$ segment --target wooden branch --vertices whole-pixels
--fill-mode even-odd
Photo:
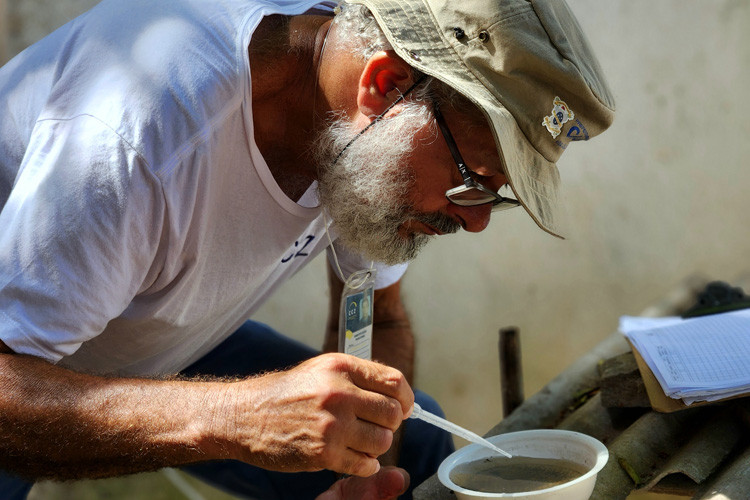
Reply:
[[[503,417],[506,417],[524,401],[523,379],[521,361],[521,354],[519,332],[516,327],[499,329],[499,346],[501,390],[503,409]]]

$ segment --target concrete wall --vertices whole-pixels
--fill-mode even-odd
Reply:
[[[6,0],[0,0],[0,63],[1,63],[7,60],[9,53],[8,45],[9,37],[10,39],[7,24]]]
[[[432,244],[410,268],[403,289],[419,342],[417,385],[436,396],[453,420],[483,433],[500,419],[500,393],[496,344],[498,327],[516,324],[521,330],[526,391],[529,395],[616,328],[620,314],[636,314],[690,274],[700,272],[714,278],[729,280],[750,267],[745,260],[750,253],[746,192],[749,185],[750,126],[747,90],[750,84],[750,3],[740,0],[659,0],[569,0],[597,52],[617,99],[619,114],[611,130],[587,144],[573,144],[559,162],[569,211],[569,238],[563,242],[541,232],[523,212],[498,214],[484,233],[447,236]],[[291,281],[264,308],[258,318],[315,346],[321,343],[327,308],[324,261],[320,258]],[[10,46],[14,52],[93,3],[89,0],[5,0],[13,36]]]
[[[0,0],[0,13],[2,4],[6,5],[5,10],[8,44],[8,55],[11,56],[66,22],[96,4],[97,0]]]

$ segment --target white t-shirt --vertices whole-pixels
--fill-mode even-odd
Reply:
[[[249,317],[276,288],[327,246],[323,214],[314,201],[306,205],[287,199],[273,178],[254,141],[247,49],[252,32],[265,14],[303,14],[318,1],[192,0],[107,0],[20,54],[0,70],[0,338],[15,352],[38,356],[74,369],[125,375],[173,374],[207,353]],[[381,268],[380,288],[398,280],[406,267]],[[349,271],[370,263],[350,255],[345,266]]]

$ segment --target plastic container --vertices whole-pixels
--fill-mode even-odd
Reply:
[[[592,437],[578,432],[552,429],[540,429],[508,433],[490,437],[489,441],[515,456],[521,456],[541,458],[556,458],[573,461],[586,467],[588,471],[581,476],[566,483],[541,490],[517,493],[487,493],[468,490],[457,485],[450,480],[450,473],[453,468],[460,464],[477,460],[493,455],[492,451],[480,445],[472,444],[459,449],[444,460],[438,471],[438,477],[442,484],[454,492],[459,500],[471,500],[479,498],[491,499],[538,500],[588,500],[593,490],[597,475],[607,462],[609,456],[607,448],[599,441]]]

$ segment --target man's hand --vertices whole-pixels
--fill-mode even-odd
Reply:
[[[234,415],[234,430],[229,430],[228,441],[235,444],[235,457],[267,469],[282,471],[311,471],[327,469],[356,476],[371,476],[381,468],[376,457],[388,451],[393,439],[393,434],[413,406],[414,394],[400,371],[381,364],[338,353],[316,356],[288,371],[273,373],[233,385]]]
[[[330,489],[318,496],[315,500],[394,500],[400,495],[405,492],[409,484],[409,476],[403,469],[392,467],[384,467],[376,474],[368,478],[350,477],[337,481]]]

